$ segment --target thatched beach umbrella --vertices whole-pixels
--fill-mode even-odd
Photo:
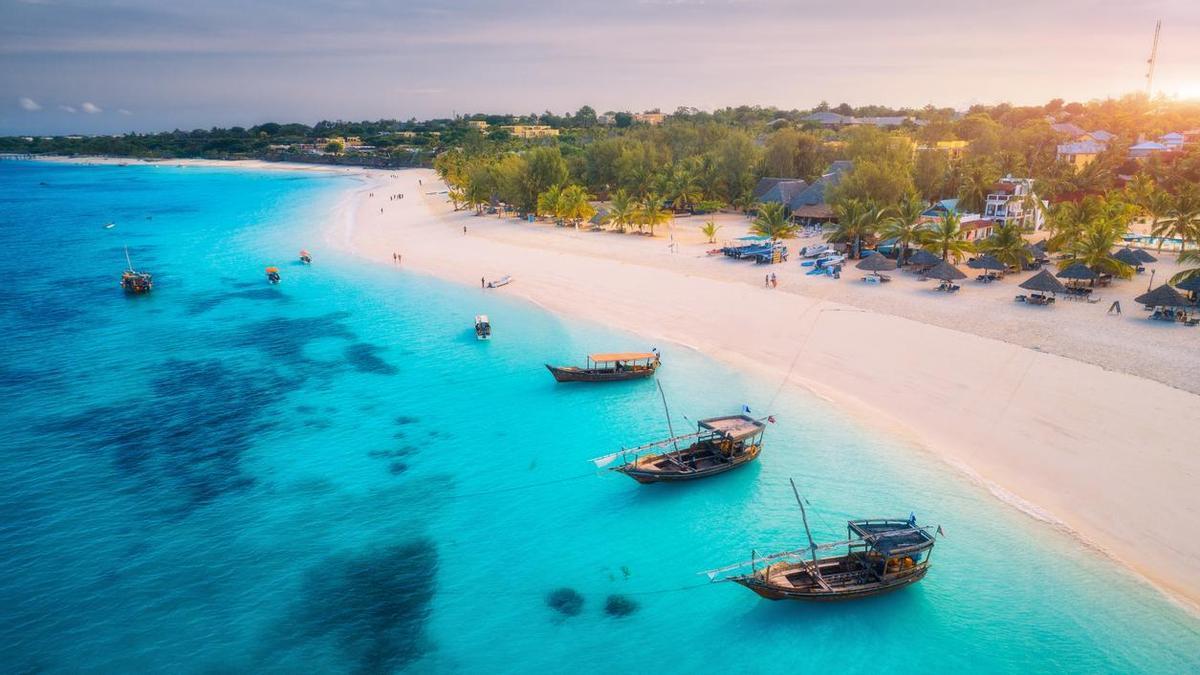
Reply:
[[[1113,258],[1132,267],[1136,268],[1141,266],[1142,260],[1133,249],[1125,248],[1118,251],[1112,255]]]
[[[942,262],[940,258],[934,254],[923,249],[915,251],[906,261],[911,265],[921,267],[931,267],[937,265]]]
[[[967,276],[947,261],[939,261],[939,263],[927,272],[927,276],[945,281],[951,281],[965,279]]]
[[[1191,293],[1194,299],[1200,292],[1200,275],[1194,275],[1174,285],[1177,289]]]
[[[1066,292],[1066,287],[1047,270],[1043,269],[1038,273],[1020,284],[1018,287],[1036,292],[1057,294]]]
[[[1056,276],[1060,278],[1075,280],[1091,280],[1095,279],[1099,276],[1084,263],[1076,262],[1061,270]]]
[[[1132,249],[1137,256],[1141,262],[1150,263],[1157,262],[1157,258],[1156,258],[1143,249]]]
[[[1143,294],[1135,298],[1135,302],[1152,307],[1160,306],[1167,307],[1190,307],[1192,303],[1185,298],[1174,288],[1166,284],[1164,284],[1151,291]]]
[[[968,267],[975,269],[1002,271],[1006,270],[1007,266],[990,254],[985,254],[972,260],[967,263]]]
[[[862,270],[877,273],[881,271],[893,270],[897,268],[896,262],[879,253],[875,253],[864,258],[856,264],[856,268]]]

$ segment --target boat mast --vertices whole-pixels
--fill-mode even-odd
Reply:
[[[661,381],[655,380],[658,387],[663,404],[666,417],[671,438],[675,451],[679,452],[678,443],[673,430],[673,427],[669,410],[663,389],[661,385]]]
[[[816,566],[817,559],[816,556],[816,550],[817,548],[813,539],[811,533],[807,520],[806,513],[804,506],[793,479],[789,478],[793,491],[802,514],[802,519],[809,543],[809,547],[813,562],[814,568],[819,576],[819,570]]]
[[[132,272],[133,270],[134,272],[128,251],[127,244],[124,249],[125,256],[127,260],[128,270]]]

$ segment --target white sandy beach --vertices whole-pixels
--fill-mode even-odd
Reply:
[[[1150,272],[1101,290],[1097,304],[1061,301],[1051,307],[1032,307],[1012,301],[1025,274],[990,285],[964,279],[960,293],[947,297],[907,273],[892,272],[893,283],[880,286],[861,283],[861,272],[848,267],[840,280],[808,276],[795,258],[783,265],[763,266],[704,254],[711,248],[697,232],[704,218],[680,218],[671,230],[679,248],[672,253],[665,228],[654,238],[570,229],[453,211],[433,170],[371,170],[247,161],[215,164],[253,169],[311,170],[357,176],[364,182],[346,195],[326,231],[326,244],[390,266],[399,251],[403,268],[471,286],[511,273],[517,281],[495,292],[518,295],[557,313],[586,319],[645,336],[649,345],[672,341],[778,381],[795,361],[790,384],[808,389],[931,452],[1018,508],[1060,527],[1128,567],[1194,611],[1200,606],[1200,493],[1194,487],[1200,474],[1200,329],[1149,321],[1132,298],[1146,290]],[[724,214],[719,240],[744,235],[748,220]],[[1165,252],[1153,268],[1156,286],[1178,269]],[[776,273],[780,287],[764,289],[763,274]],[[212,165],[204,160],[169,160],[166,165]],[[1123,315],[1106,314],[1112,299],[1121,301]],[[80,162],[119,163],[131,160],[75,159]],[[793,250],[815,240],[795,240]]]
[[[777,379],[797,360],[791,380],[936,453],[1007,501],[1056,524],[1120,561],[1192,609],[1200,604],[1200,495],[1193,489],[1200,470],[1196,433],[1200,423],[1200,329],[1149,322],[1132,298],[1144,291],[1150,273],[1101,291],[1104,300],[1095,304],[1061,302],[1047,309],[1013,303],[1020,277],[988,285],[966,280],[957,296],[944,296],[906,273],[894,273],[891,285],[869,287],[852,268],[839,280],[805,276],[797,260],[768,268],[781,280],[777,290],[762,287],[766,267],[704,255],[710,247],[697,233],[702,218],[679,219],[673,231],[679,251],[671,253],[665,230],[657,238],[583,231],[453,211],[434,172],[428,170],[360,171],[367,183],[345,201],[327,243],[392,266],[393,251],[402,254],[402,267],[477,287],[481,279],[513,274],[516,282],[496,292],[519,295],[548,309],[645,335],[649,343],[673,342]],[[744,234],[746,220],[724,215],[721,238]],[[1156,268],[1156,284],[1175,271],[1164,253]],[[1123,316],[1105,314],[1112,299],[1121,299]]]

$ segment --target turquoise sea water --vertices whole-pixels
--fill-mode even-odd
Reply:
[[[11,672],[727,672],[903,671],[1180,673],[1198,670],[1200,622],[1077,542],[1001,504],[936,461],[814,398],[796,393],[777,400],[762,459],[744,470],[695,484],[643,487],[621,476],[596,473],[586,459],[666,434],[654,382],[596,387],[556,385],[541,364],[579,361],[587,351],[650,347],[637,337],[560,319],[499,293],[459,287],[321,250],[317,224],[350,178],[152,166],[96,167],[0,162],[0,329],[0,476],[0,670]],[[895,594],[838,606],[768,602],[733,584],[708,584],[699,571],[801,543],[803,532],[787,480],[791,476],[808,498],[818,539],[841,538],[848,517],[916,515],[945,529],[924,582]],[[659,374],[677,421],[765,406],[780,383],[750,378],[686,349],[659,344],[666,364]],[[124,246],[157,280],[153,296],[127,299],[117,286]],[[546,605],[546,594],[564,586],[584,596],[579,613],[569,616]],[[496,330],[490,344],[473,340],[471,318],[488,312]],[[637,605],[624,617],[604,612],[610,594]],[[270,288],[262,275],[266,264],[280,265],[284,283]],[[303,246],[315,254],[311,269],[292,263]]]

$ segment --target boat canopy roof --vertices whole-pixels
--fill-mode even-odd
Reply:
[[[924,528],[920,528],[906,520],[873,519],[849,521],[849,529],[871,544],[871,547],[884,556],[890,556],[923,549],[933,545],[934,537]]]
[[[476,323],[479,324],[481,323],[486,324],[490,323],[487,314],[482,314],[480,315],[476,315],[475,320]]]
[[[744,415],[736,415],[732,416],[718,417],[701,420],[697,423],[700,428],[714,431],[732,440],[737,441],[759,434],[766,427],[763,422]]]
[[[623,353],[600,353],[588,355],[593,362],[603,363],[607,362],[640,360],[645,359],[653,359],[657,357],[657,354],[650,352],[627,352]]]

